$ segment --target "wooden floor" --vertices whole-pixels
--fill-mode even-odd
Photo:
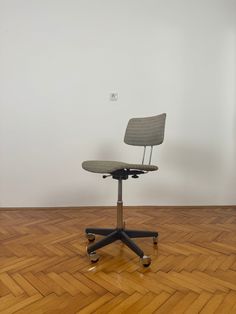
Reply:
[[[114,208],[65,209],[0,211],[0,313],[20,313],[25,314],[52,313],[56,314],[91,313],[176,313],[236,313],[236,208],[156,208],[125,208],[126,225],[130,228],[158,230],[160,235],[157,248],[153,247],[152,239],[140,239],[136,241],[152,259],[152,266],[146,270],[140,265],[138,257],[118,241],[100,250],[101,259],[97,265],[91,265],[85,253],[87,241],[84,235],[84,227],[89,226],[114,227],[115,215]]]

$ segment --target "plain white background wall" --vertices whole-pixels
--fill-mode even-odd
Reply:
[[[132,162],[141,162],[142,149],[125,145],[123,139],[125,128],[129,118],[153,115],[167,112],[165,143],[154,150],[153,163],[159,165],[160,171],[124,182],[124,204],[183,205],[216,204],[236,204],[236,173],[235,169],[236,149],[236,1],[230,0],[127,0],[102,0],[98,1],[76,0],[43,0],[39,1],[23,0],[0,0],[0,200],[0,206],[114,205],[116,201],[117,183],[110,178],[103,180],[100,175],[85,172],[81,167],[81,161],[88,159],[110,159]],[[109,92],[118,92],[120,99],[116,102],[109,101]]]

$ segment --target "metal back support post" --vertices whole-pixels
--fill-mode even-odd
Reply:
[[[149,166],[151,163],[153,149],[153,146],[150,146],[149,162]],[[142,160],[142,164],[144,164],[145,160],[146,150],[146,146],[144,146],[143,156]]]

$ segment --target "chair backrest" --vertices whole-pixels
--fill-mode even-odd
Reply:
[[[150,117],[138,118],[133,118],[129,120],[126,130],[124,140],[126,144],[137,146],[152,146],[159,145],[163,142],[164,138],[165,123],[166,117],[166,113]]]

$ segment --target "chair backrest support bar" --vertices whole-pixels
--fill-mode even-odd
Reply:
[[[150,166],[152,158],[153,146],[150,146],[149,161],[148,163]],[[142,164],[145,164],[146,150],[146,146],[144,146],[144,148],[142,160]]]
[[[149,166],[151,164],[152,154],[153,150],[153,146],[152,145],[150,149],[149,162]]]
[[[146,146],[144,146],[143,156],[142,160],[142,164],[144,164],[146,151]]]

